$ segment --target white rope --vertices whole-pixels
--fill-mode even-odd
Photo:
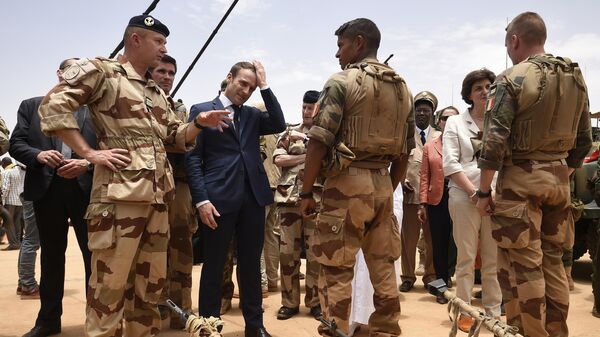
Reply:
[[[496,336],[499,337],[524,337],[518,333],[518,328],[507,324],[490,316],[485,314],[481,311],[471,306],[456,296],[451,292],[445,291],[443,295],[449,300],[448,307],[448,312],[450,320],[453,323],[448,337],[456,337],[458,328],[458,314],[462,311],[474,319],[474,321],[468,333],[468,337],[478,337],[482,325]]]
[[[205,318],[200,316],[190,315],[186,323],[185,330],[190,333],[190,337],[220,337],[222,336],[219,331],[221,331],[224,325],[224,321],[218,318],[212,316],[208,318]]]

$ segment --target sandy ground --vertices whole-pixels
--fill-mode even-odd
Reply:
[[[17,282],[17,263],[18,251],[0,251],[0,326],[0,337],[20,336],[27,332],[34,324],[39,306],[39,300],[21,300],[15,293]],[[404,336],[447,336],[450,326],[445,305],[440,305],[435,302],[434,297],[425,292],[419,279],[410,293],[401,293],[402,313],[400,324]],[[83,336],[84,311],[85,307],[83,268],[73,232],[70,232],[66,261],[65,294],[63,301],[62,330],[61,336]],[[568,321],[571,337],[585,337],[600,336],[600,319],[594,318],[591,314],[593,299],[590,276],[591,272],[591,261],[587,255],[574,264],[573,272],[576,284],[575,290],[571,292],[571,303]],[[278,321],[275,316],[280,306],[280,294],[272,292],[264,302],[265,313],[264,317],[266,329],[275,337],[296,337],[319,336],[316,332],[317,322],[308,313],[308,309],[302,307],[300,314],[286,321]],[[238,305],[238,300],[234,299],[232,310],[223,317],[226,322],[223,336],[228,337],[243,336],[244,325],[242,315]],[[198,292],[198,282],[201,266],[195,266],[193,275],[194,279],[193,298],[196,304]],[[167,330],[159,334],[166,337],[189,336],[186,332]],[[363,337],[368,335],[368,327],[363,327],[355,336]],[[39,279],[39,256],[36,277]],[[459,331],[458,336],[467,335]],[[481,335],[491,336],[485,332]],[[480,304],[475,299],[474,304]],[[1,249],[7,245],[0,245]]]

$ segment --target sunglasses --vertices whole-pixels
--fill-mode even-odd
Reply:
[[[440,116],[439,120],[442,121],[447,121],[447,120],[450,116],[448,115],[444,115],[446,116]]]

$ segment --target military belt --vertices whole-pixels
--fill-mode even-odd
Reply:
[[[383,176],[388,175],[389,175],[389,172],[387,168],[374,169],[370,169],[357,167],[348,167],[343,171],[341,172],[346,172],[347,175],[352,175],[350,176],[358,175],[376,173],[376,172]]]
[[[384,162],[364,161],[353,161],[350,163],[350,167],[362,168],[367,169],[387,169],[389,166],[389,162]]]
[[[529,166],[530,164],[532,168],[536,168],[552,166],[563,166],[567,165],[566,161],[565,159],[555,160],[533,160],[517,159],[513,159],[512,161],[515,166],[520,166],[525,165]]]

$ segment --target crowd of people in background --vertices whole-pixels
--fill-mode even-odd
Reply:
[[[2,157],[2,221],[0,240],[6,235],[9,244],[2,250],[19,250],[16,290],[21,299],[40,299],[41,307],[34,326],[24,337],[46,336],[60,333],[64,284],[65,252],[69,227],[74,229],[85,268],[86,336],[150,336],[166,328],[183,329],[186,324],[169,310],[166,300],[171,299],[187,313],[193,313],[192,287],[194,263],[202,263],[198,309],[200,317],[220,317],[230,310],[232,296],[239,296],[246,327],[245,336],[270,336],[263,325],[262,298],[276,291],[282,295],[276,319],[287,320],[299,314],[302,303],[312,317],[334,319],[346,333],[351,327],[350,301],[372,302],[371,319],[355,319],[396,335],[400,333],[397,321],[400,311],[397,291],[410,292],[420,275],[424,286],[441,305],[449,301],[429,283],[438,279],[456,290],[457,297],[470,304],[473,296],[480,296],[485,314],[501,321],[507,305],[508,324],[538,332],[530,315],[538,309],[519,307],[516,284],[538,276],[499,272],[499,241],[505,269],[518,246],[505,244],[501,236],[517,235],[495,225],[503,205],[481,204],[499,192],[505,200],[519,201],[516,192],[496,191],[497,184],[508,183],[503,171],[482,175],[481,165],[492,163],[494,140],[508,138],[504,132],[488,128],[488,118],[503,126],[510,122],[494,115],[496,105],[507,99],[499,90],[513,90],[524,83],[493,84],[508,77],[483,68],[466,73],[460,93],[468,107],[463,113],[451,105],[440,109],[435,94],[424,90],[412,96],[395,72],[375,59],[380,33],[371,21],[361,18],[345,24],[337,32],[342,76],[351,76],[347,70],[372,68],[382,72],[372,81],[366,69],[361,81],[381,83],[381,92],[394,87],[411,105],[397,107],[404,115],[401,153],[387,153],[401,142],[382,149],[376,160],[368,143],[360,144],[361,119],[340,126],[341,116],[359,116],[366,105],[354,109],[345,96],[348,83],[333,76],[322,91],[308,89],[298,101],[299,124],[287,124],[261,62],[238,62],[231,67],[213,100],[188,107],[170,95],[177,68],[176,60],[163,47],[170,30],[156,18],[146,15],[131,18],[125,33],[125,53],[116,60],[66,59],[57,69],[59,83],[48,96],[25,99],[19,108],[17,124],[10,139],[10,157]],[[515,56],[523,46],[543,46],[546,28],[537,13],[524,13],[507,27],[507,49]],[[335,149],[338,160],[348,153],[357,156],[334,177],[326,175],[341,162],[335,161],[323,172],[320,145]],[[579,159],[550,158],[546,161],[537,158],[511,162],[516,167],[526,162],[531,172],[546,165],[575,168]],[[370,283],[360,270],[369,269],[375,294],[370,298],[353,293],[349,281]],[[564,298],[549,291],[545,305],[552,314],[564,313]],[[577,122],[573,137],[580,154],[586,155],[585,122]],[[566,323],[550,316],[547,331],[566,337]],[[545,255],[556,251],[543,227],[537,238]],[[468,332],[475,321],[464,311],[458,319],[458,329]],[[556,64],[570,72],[576,65],[547,56],[539,64]],[[36,251],[41,247],[41,273],[39,283],[35,277]],[[263,103],[244,105],[258,87]],[[377,124],[378,131],[369,137],[384,138],[389,126]],[[235,294],[232,280],[235,263],[239,290]],[[374,254],[389,246],[389,258]],[[305,295],[301,300],[300,279],[304,279]],[[392,294],[379,288],[395,284]],[[538,220],[531,204],[531,224]],[[517,203],[509,211],[525,212]],[[341,218],[336,214],[341,209],[351,215]],[[377,108],[382,115],[389,113],[387,106]],[[481,283],[481,292],[474,292],[474,283]],[[514,153],[529,147],[520,143]],[[325,336],[329,332],[321,326],[318,331]],[[353,131],[358,135],[343,143]],[[9,144],[3,140],[3,154]],[[341,242],[338,232],[346,231]]]

